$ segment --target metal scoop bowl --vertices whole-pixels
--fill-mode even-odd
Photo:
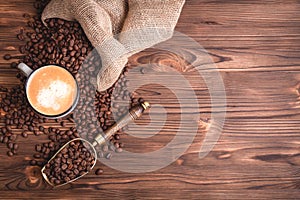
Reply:
[[[97,154],[96,150],[92,144],[86,140],[81,138],[76,138],[71,140],[65,144],[58,150],[41,170],[42,175],[47,183],[52,186],[55,187],[62,186],[72,182],[80,178],[88,173],[89,173],[89,171],[93,169],[96,163],[97,159]],[[79,173],[73,178],[69,180],[68,179],[62,182],[61,180],[50,180],[50,176],[49,178],[45,170],[51,170],[50,168],[53,160],[59,158],[63,158],[61,157],[67,154],[61,154],[62,152],[67,150],[68,146],[69,146],[77,141],[81,141],[84,147],[89,151],[91,155],[90,158],[94,158],[93,159],[90,163],[92,164],[91,165],[86,167],[86,170]],[[61,166],[56,166],[54,169],[58,169],[62,170],[61,167],[62,165],[66,164],[66,165],[70,166],[70,163],[68,164],[61,162]],[[72,173],[76,172],[75,171],[74,169],[71,173]],[[58,156],[58,155],[62,155],[59,157]],[[74,158],[70,158],[68,159],[72,159]],[[56,168],[56,167],[58,167],[60,168]]]

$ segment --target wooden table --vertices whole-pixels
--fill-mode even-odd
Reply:
[[[52,189],[43,184],[38,169],[28,164],[34,152],[34,144],[44,141],[47,138],[31,136],[27,139],[19,138],[20,150],[17,156],[11,157],[6,156],[6,148],[4,144],[0,144],[0,199],[22,199],[45,198],[70,199],[142,199],[146,198],[183,199],[300,199],[300,39],[300,2],[296,0],[269,0],[265,1],[251,0],[221,1],[199,0],[187,0],[177,26],[176,30],[194,39],[208,51],[224,82],[227,101],[226,120],[220,138],[212,151],[204,159],[199,159],[198,153],[211,122],[210,115],[211,103],[208,89],[202,78],[194,86],[200,107],[192,112],[201,114],[198,120],[198,133],[188,150],[174,162],[162,169],[145,173],[130,173],[110,168],[98,162],[96,167],[102,167],[105,172],[102,176],[97,176],[92,173],[68,186]],[[17,40],[16,35],[26,22],[22,15],[25,11],[34,15],[33,0],[7,0],[0,3],[0,56],[0,85],[10,87],[19,81],[15,78],[16,70],[10,68],[10,62],[3,59],[3,54],[19,55],[18,46],[24,43]],[[180,116],[172,106],[176,100],[174,95],[165,95],[163,87],[149,87],[143,93],[154,102],[166,105],[168,114],[171,119],[163,130],[150,141],[137,139],[127,136],[122,138],[129,150],[138,152],[153,151],[162,147],[174,137]],[[151,51],[145,51],[131,58],[132,63],[139,62],[139,57],[151,55]],[[148,118],[144,117],[139,123],[147,122]],[[140,127],[135,132],[148,130]],[[198,81],[197,77],[192,77],[191,81]],[[158,58],[164,60],[164,55]]]

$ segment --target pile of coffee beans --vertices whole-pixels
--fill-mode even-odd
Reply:
[[[85,147],[82,141],[72,141],[57,154],[50,162],[45,165],[45,169],[43,173],[45,174],[52,185],[56,185],[63,184],[72,180],[76,179],[76,178],[85,174],[90,171],[90,170],[96,161],[90,150]]]

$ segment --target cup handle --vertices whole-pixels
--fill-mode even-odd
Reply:
[[[19,63],[18,65],[18,69],[20,69],[23,74],[27,77],[31,74],[33,70],[28,66],[24,63]]]

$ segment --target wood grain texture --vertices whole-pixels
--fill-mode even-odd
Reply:
[[[153,49],[146,50],[130,58],[130,63],[134,66],[153,60],[165,64],[169,63],[188,77],[198,98],[199,108],[191,107],[187,114],[200,115],[199,121],[195,121],[199,126],[198,133],[193,143],[181,157],[169,166],[153,172],[138,174],[128,173],[109,168],[98,162],[97,167],[102,166],[105,172],[101,177],[91,174],[69,185],[54,190],[46,185],[38,173],[39,169],[30,166],[29,161],[34,152],[34,144],[43,142],[47,138],[31,136],[27,139],[19,137],[20,149],[18,155],[12,158],[6,156],[6,146],[0,144],[0,199],[35,199],[45,198],[70,199],[206,199],[298,199],[300,195],[300,45],[300,2],[296,0],[269,0],[263,1],[251,0],[187,0],[177,26],[176,30],[194,39],[207,50],[223,78],[227,97],[227,106],[226,121],[220,138],[214,149],[203,159],[198,159],[198,152],[210,123],[211,101],[208,88],[204,81],[191,70],[185,70],[188,64],[171,54]],[[9,68],[10,61],[6,61],[2,58],[5,53],[20,55],[17,47],[23,43],[17,40],[16,35],[21,27],[25,26],[26,21],[22,16],[25,11],[34,16],[33,0],[9,0],[0,3],[0,85],[11,87],[17,83],[16,70]],[[164,105],[169,117],[164,127],[158,134],[148,139],[135,138],[127,134],[122,137],[128,151],[139,152],[149,152],[163,147],[175,136],[180,118],[176,96],[166,88],[155,84],[144,87],[137,91],[152,103]],[[146,127],[149,122],[149,115],[144,115],[131,130],[135,134],[152,135],[154,131]],[[161,122],[154,117],[160,114],[153,109],[151,122],[154,127]],[[183,43],[182,49],[190,48]]]

